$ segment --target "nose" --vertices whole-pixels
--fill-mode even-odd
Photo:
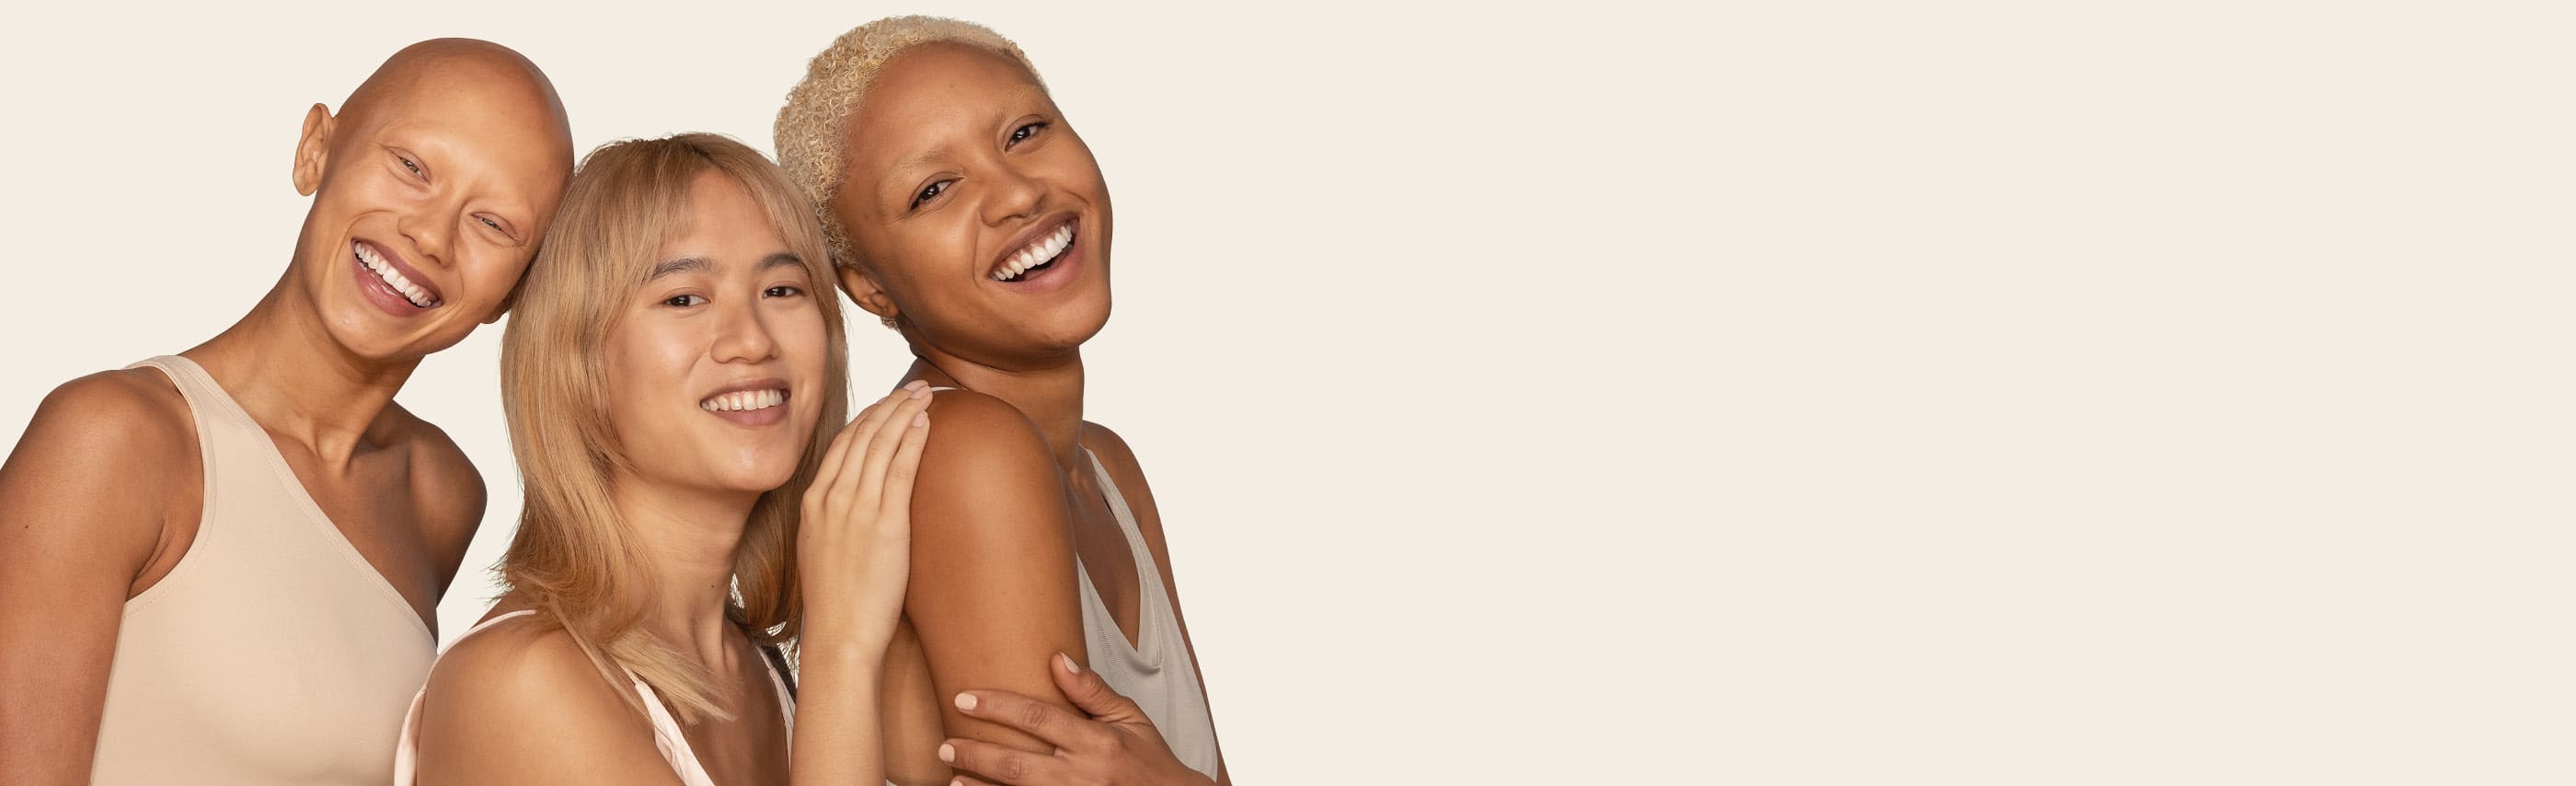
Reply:
[[[1006,159],[990,169],[986,181],[986,195],[983,203],[984,217],[988,224],[997,226],[1005,224],[1011,219],[1035,216],[1049,187],[1044,179],[1013,165]]]
[[[452,204],[423,204],[421,209],[403,214],[397,228],[423,258],[418,262],[443,268],[457,224],[463,217],[461,209]]]
[[[740,362],[755,363],[768,360],[775,356],[777,347],[762,311],[749,302],[737,300],[730,304],[719,304],[716,325],[716,335],[710,349],[711,358],[718,362]]]

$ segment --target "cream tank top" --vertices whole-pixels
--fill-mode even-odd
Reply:
[[[1217,776],[1219,756],[1211,715],[1192,658],[1158,567],[1126,502],[1104,466],[1085,448],[1084,453],[1128,543],[1139,573],[1139,633],[1132,647],[1097,592],[1077,555],[1076,565],[1089,666],[1113,689],[1135,701],[1153,722],[1179,761],[1212,779]]]
[[[407,701],[425,678],[434,654],[435,636],[406,600],[366,562],[308,495],[264,430],[192,360],[164,355],[128,367],[155,367],[172,380],[192,410],[203,468],[203,512],[194,541],[168,576],[124,604],[91,776],[95,784],[381,784],[387,780]]]

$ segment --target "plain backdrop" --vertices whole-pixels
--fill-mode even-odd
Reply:
[[[2091,2],[1633,4],[687,4],[41,4],[14,9],[0,33],[0,241],[13,294],[0,309],[0,433],[13,441],[38,400],[61,380],[192,346],[238,319],[281,272],[306,204],[289,186],[289,156],[305,106],[337,102],[388,53],[418,38],[463,34],[513,45],[552,74],[583,150],[622,137],[715,130],[767,151],[773,114],[810,56],[850,26],[895,12],[984,21],[1025,44],[1106,170],[1120,218],[1115,318],[1090,348],[1090,416],[1123,432],[1152,476],[1229,763],[1239,783],[1680,781],[1761,784],[2565,783],[2576,779],[2576,638],[2570,628],[2576,376],[2570,374],[2576,27],[2555,3]],[[425,361],[399,400],[451,433],[484,471],[493,503],[439,621],[450,636],[480,614],[516,515],[516,480],[497,399],[497,328]],[[892,385],[904,361],[892,335],[861,321],[851,331],[857,381]]]

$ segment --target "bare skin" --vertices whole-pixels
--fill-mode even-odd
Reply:
[[[1068,712],[1074,708],[1041,666],[1055,653],[1085,656],[1074,559],[1078,556],[1128,642],[1135,643],[1141,589],[1134,561],[1085,453],[1098,457],[1129,503],[1176,605],[1180,597],[1153,498],[1135,456],[1113,431],[1082,419],[1084,372],[1079,347],[1104,325],[1110,308],[1108,276],[1112,216],[1107,189],[1090,152],[1034,77],[1009,58],[969,46],[939,43],[908,49],[885,65],[847,123],[849,163],[831,210],[852,232],[861,259],[841,269],[842,286],[864,310],[897,321],[917,361],[905,376],[963,390],[942,393],[932,410],[943,426],[925,450],[916,502],[913,582],[887,667],[886,710],[892,775],[898,783],[945,783],[955,771],[935,754],[947,738],[966,738],[1029,751],[1062,753],[1046,739],[958,708],[950,698],[971,687],[1033,697]],[[1074,233],[1054,263],[1005,282],[1014,253],[1070,224]]]
[[[759,497],[789,482],[810,442],[829,433],[819,422],[829,336],[813,298],[831,296],[768,225],[762,206],[725,175],[708,171],[693,184],[689,226],[664,240],[656,270],[611,329],[603,352],[607,389],[621,393],[605,405],[620,461],[610,475],[613,512],[643,561],[625,573],[652,589],[639,625],[717,677],[715,700],[729,717],[682,722],[681,731],[697,761],[717,783],[882,783],[877,704],[883,654],[898,614],[906,579],[911,487],[928,427],[926,385],[901,388],[866,409],[838,435],[800,509],[798,551],[806,606],[799,646],[802,678],[792,747],[771,675],[750,638],[726,617],[735,560]],[[649,722],[628,703],[642,698],[628,683],[605,680],[570,635],[543,614],[513,618],[457,643],[435,666],[422,699],[419,784],[679,784],[679,779],[656,745]],[[744,382],[786,392],[773,420],[747,420],[702,409],[702,403]],[[532,606],[516,591],[495,606],[493,617]]]
[[[562,104],[543,74],[515,52],[487,42],[443,38],[410,46],[392,57],[333,114],[318,103],[307,113],[290,172],[297,192],[315,196],[285,273],[264,299],[233,327],[182,354],[200,364],[265,429],[296,478],[359,553],[434,630],[436,602],[453,578],[484,509],[481,477],[448,437],[392,402],[421,360],[500,316],[553,212],[573,165]],[[87,783],[123,604],[167,576],[187,555],[202,513],[202,470],[191,412],[171,381],[153,369],[102,372],[65,383],[43,402],[0,474],[0,696],[0,754],[16,783]],[[353,244],[364,242],[400,259],[436,306],[400,311],[378,303],[399,293],[367,281],[353,260]]]

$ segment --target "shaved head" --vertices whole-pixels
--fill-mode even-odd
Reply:
[[[498,105],[518,104],[523,111],[510,114],[548,122],[567,162],[572,158],[572,144],[567,114],[552,82],[534,63],[513,49],[493,42],[466,38],[439,38],[414,43],[394,53],[344,100],[338,118],[341,123],[365,122],[370,114],[420,92],[479,91]]]
[[[391,55],[347,97],[336,114],[318,103],[307,111],[291,174],[298,192],[314,196],[286,281],[347,350],[359,355],[406,363],[454,344],[481,323],[499,319],[547,230],[576,163],[565,108],[547,75],[520,53],[488,41],[450,38],[417,42]]]

